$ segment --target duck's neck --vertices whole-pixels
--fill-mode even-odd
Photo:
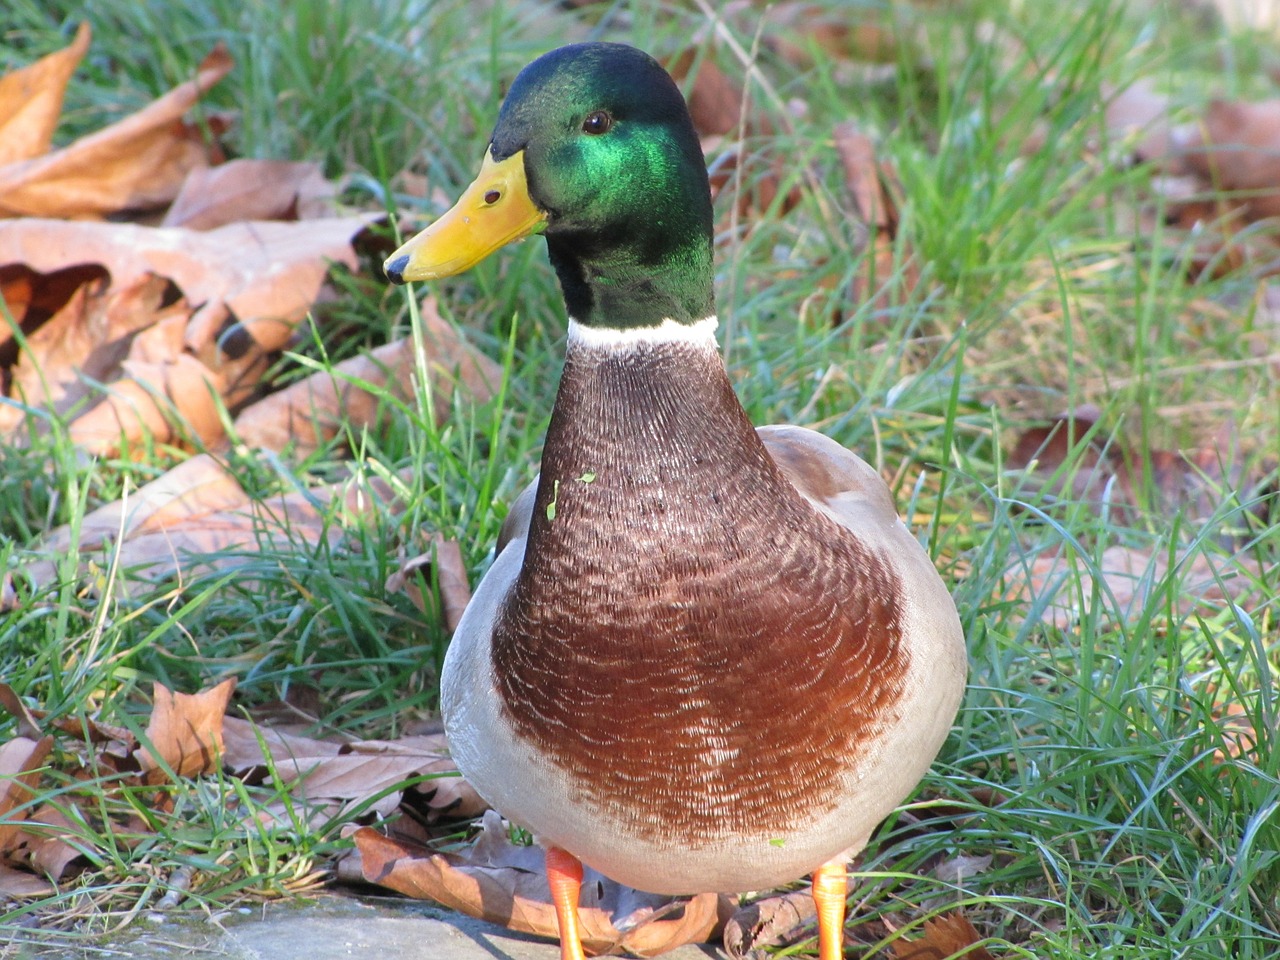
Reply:
[[[536,565],[541,555],[575,553],[582,560],[627,565],[628,558],[611,555],[613,540],[661,553],[672,540],[683,550],[697,550],[724,536],[725,527],[732,527],[731,512],[775,495],[781,479],[734,393],[714,338],[714,317],[690,325],[669,321],[659,327],[606,331],[571,323],[565,367],[543,453],[541,478],[526,556],[526,566]]]

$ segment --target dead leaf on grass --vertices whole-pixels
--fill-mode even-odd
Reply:
[[[787,165],[795,157],[778,155],[773,149],[773,123],[760,111],[747,109],[742,84],[729,78],[712,59],[701,57],[698,47],[690,47],[664,62],[676,82],[683,83],[695,67],[696,71],[687,99],[693,121],[708,159],[709,175],[713,198],[725,189],[741,184],[743,189],[736,205],[740,214],[770,210],[777,201],[783,214],[800,202],[799,188],[793,188],[778,202],[779,191],[786,180]]]
[[[969,920],[962,913],[956,912],[923,923],[923,936],[912,940],[903,937],[892,944],[895,960],[994,960],[989,951],[981,945],[984,939]]]
[[[207,230],[241,221],[303,220],[300,205],[334,193],[334,188],[324,177],[318,164],[310,162],[293,162],[245,158],[208,168],[198,168],[190,172],[161,223],[161,227],[182,227],[194,230]]]
[[[89,48],[91,33],[88,23],[81,23],[70,45],[27,66],[0,77],[0,169],[6,165],[40,156],[48,152],[62,111],[66,86]]]
[[[904,300],[919,283],[920,273],[915,258],[909,255],[904,257],[898,241],[899,213],[894,187],[898,179],[891,165],[878,159],[874,142],[853,123],[845,123],[835,128],[835,142],[845,173],[845,181],[857,214],[867,231],[866,246],[850,292],[850,302],[856,306],[870,302],[873,310],[883,311]]]
[[[458,541],[437,534],[432,537],[432,549],[426,553],[402,561],[397,569],[386,581],[385,588],[388,593],[406,592],[420,612],[427,612],[427,601],[416,579],[411,579],[412,573],[430,567],[439,586],[444,621],[450,634],[454,632],[471,597],[469,581]]]
[[[215,772],[221,768],[223,751],[223,718],[237,681],[232,677],[211,688],[195,694],[184,694],[171,691],[159,683],[153,685],[154,708],[146,730],[146,739],[151,747],[140,747],[136,753],[145,782],[153,785],[167,781],[170,775],[161,765],[179,777],[191,777]]]
[[[1280,99],[1256,102],[1216,100],[1210,103],[1203,117],[1188,129],[1179,145],[1178,156],[1183,165],[1202,180],[1206,188],[1220,195],[1227,203],[1242,207],[1251,220],[1280,216]]]
[[[54,741],[51,735],[36,739],[20,736],[0,745],[0,857],[7,857],[21,831],[21,824],[32,812],[27,806],[36,796],[35,788],[40,778],[40,770],[53,747]]]
[[[480,837],[467,854],[437,853],[396,842],[369,828],[358,829],[354,837],[364,879],[416,898],[435,900],[453,909],[525,933],[554,938],[559,934],[547,884],[542,852],[538,848],[511,844],[501,818],[491,810],[485,817]],[[584,948],[595,955],[623,950],[641,957],[652,957],[686,943],[704,942],[719,925],[721,910],[730,900],[715,894],[704,894],[683,901],[626,888],[585,866],[580,912]]]
[[[182,118],[200,97],[231,70],[234,63],[224,47],[218,46],[201,62],[193,79],[182,84],[134,114],[98,132],[79,139],[63,149],[0,166],[0,216],[29,217],[98,218],[120,212],[158,209],[170,203],[190,170],[210,163],[210,153],[201,130],[183,123]]]
[[[46,557],[23,566],[23,574],[39,588],[53,583],[58,573],[57,558],[75,545],[84,566],[93,560],[104,567],[113,562],[139,580],[227,569],[244,563],[263,550],[316,546],[323,539],[335,544],[343,535],[345,526],[380,505],[396,504],[395,490],[380,478],[355,475],[345,481],[258,498],[250,497],[233,475],[213,456],[200,453],[126,497],[89,512],[74,533],[67,524],[52,531],[35,550]],[[337,522],[331,522],[326,507],[335,501],[340,505]]]
[[[336,365],[332,372],[320,371],[247,407],[234,421],[234,431],[239,440],[248,445],[282,451],[290,447],[297,456],[306,456],[348,428],[355,432],[376,427],[389,412],[388,401],[411,403],[419,368],[412,338],[403,338]],[[449,401],[454,389],[460,388],[480,404],[491,398],[501,381],[501,367],[462,338],[454,328],[439,316],[434,299],[427,297],[421,303],[426,371],[430,379],[437,422],[442,425],[452,409]]]
[[[10,396],[37,408],[50,403],[60,410],[92,396],[106,398],[73,421],[71,433],[90,453],[110,455],[150,434],[157,443],[180,438],[185,429],[208,445],[222,438],[220,403],[234,411],[251,396],[271,356],[285,347],[321,291],[332,262],[356,267],[352,241],[371,220],[364,216],[293,223],[275,222],[238,223],[203,232],[137,226],[28,219],[0,223],[0,277],[18,301],[29,347],[19,355],[12,331],[0,330],[0,361],[7,351],[18,359],[10,387]],[[9,406],[0,411],[0,430],[31,423],[20,408]],[[68,277],[68,263],[90,266]],[[41,323],[54,325],[43,336]]]
[[[42,877],[38,877],[28,871],[16,869],[0,861],[0,897],[10,897],[16,899],[36,899],[54,895],[58,888],[50,881]]]
[[[387,795],[370,808],[387,817],[402,803],[401,793],[393,788],[415,777],[429,777],[412,788],[417,795],[415,805],[427,811],[432,819],[473,818],[487,807],[465,780],[457,775],[457,767],[449,756],[443,736],[407,736],[394,741],[363,741],[333,742],[274,731],[234,717],[225,718],[227,768],[234,774],[261,783],[271,770],[281,784],[298,784],[291,796],[317,803],[333,800],[363,804],[380,793]]]
[[[1176,615],[1184,615],[1203,605],[1216,608],[1227,602],[1245,603],[1258,595],[1261,573],[1257,560],[1242,555],[1217,557],[1200,552],[1171,558],[1167,547],[1157,550],[1119,545],[1107,548],[1096,565],[1069,561],[1061,548],[1050,548],[1029,563],[1019,559],[1006,572],[1006,598],[1029,604],[1034,616],[1062,630],[1070,629],[1085,616],[1097,590],[1103,620],[1129,623],[1140,616],[1154,597],[1163,597],[1170,577],[1177,578],[1171,606]]]
[[[1023,430],[1006,460],[1010,468],[1024,471],[1024,483],[1043,494],[1088,505],[1101,514],[1104,510],[1125,523],[1137,520],[1136,509],[1150,498],[1148,506],[1170,515],[1180,511],[1193,520],[1207,520],[1221,504],[1227,491],[1248,491],[1259,482],[1246,476],[1240,449],[1229,422],[1215,442],[1193,452],[1152,450],[1144,459],[1128,453],[1121,440],[1106,441],[1097,429],[1102,413],[1090,404],[1056,416],[1046,425]],[[1253,506],[1254,515],[1265,520],[1266,502],[1260,498]]]
[[[723,938],[724,947],[733,960],[745,960],[762,955],[763,948],[792,942],[804,935],[812,936],[817,910],[810,890],[806,889],[756,900],[736,910],[726,923]]]

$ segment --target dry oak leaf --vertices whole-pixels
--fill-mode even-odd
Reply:
[[[0,77],[0,168],[6,165],[40,156],[48,152],[62,110],[66,86],[89,47],[91,32],[87,23],[82,23],[69,47],[50,54],[27,66]]]
[[[365,741],[333,742],[274,731],[235,717],[224,718],[226,767],[235,774],[260,780],[270,769],[281,784],[298,783],[292,796],[312,802],[332,800],[351,801],[357,806],[381,793],[387,793],[370,808],[386,816],[397,810],[402,794],[393,788],[407,780],[425,776],[431,778],[414,787],[437,819],[447,816],[473,818],[486,808],[469,784],[457,774],[456,766],[448,755],[443,736],[409,736],[396,741]]]
[[[991,954],[982,944],[984,939],[963,914],[956,912],[931,920],[926,920],[923,925],[924,935],[914,940],[902,938],[892,944],[895,960],[994,960]]]
[[[52,584],[58,572],[57,559],[74,546],[84,564],[95,559],[103,565],[112,561],[136,578],[151,579],[229,569],[245,562],[258,551],[308,548],[325,540],[336,545],[346,525],[378,506],[397,503],[394,489],[383,479],[357,475],[347,480],[254,500],[214,457],[200,453],[130,495],[90,512],[75,532],[67,524],[52,531],[37,549],[46,557],[27,564],[22,571],[37,587]],[[339,506],[337,523],[330,520],[326,507],[336,501]],[[98,551],[116,554],[95,558]]]
[[[186,429],[208,444],[223,437],[219,403],[233,409],[250,397],[271,355],[287,345],[295,328],[320,294],[332,262],[355,268],[354,238],[374,218],[361,216],[294,223],[272,222],[239,223],[204,232],[136,226],[29,219],[0,222],[0,280],[6,300],[12,292],[19,301],[28,343],[16,369],[13,398],[38,406],[51,402],[61,409],[81,400],[93,381],[107,383],[105,401],[73,421],[72,434],[90,453],[111,454],[151,432],[156,442],[167,442]],[[111,280],[106,293],[80,292],[65,277],[68,264],[92,265],[92,270],[74,274],[81,284]],[[22,423],[22,410],[11,406],[0,417],[0,431]],[[0,349],[12,349],[13,331],[0,326]],[[51,322],[50,308],[57,309],[53,332],[41,338],[39,324]],[[53,383],[48,391],[31,386],[46,381]],[[68,298],[58,305],[54,291]]]
[[[35,789],[40,779],[40,769],[53,747],[53,738],[49,735],[36,740],[21,736],[0,745],[0,858],[7,857],[14,847],[21,832],[21,822],[32,813],[27,805],[36,797]]]
[[[231,677],[215,686],[195,694],[177,693],[158,683],[153,684],[153,709],[146,731],[146,741],[151,747],[140,747],[135,753],[146,784],[164,783],[169,776],[164,767],[177,776],[191,777],[221,770],[223,751],[223,717],[236,684],[235,678]]]
[[[335,194],[336,190],[324,177],[318,164],[311,162],[294,162],[245,158],[212,167],[194,169],[188,174],[178,195],[166,213],[160,226],[204,230],[242,221],[291,220],[304,219],[300,208],[304,203]]]
[[[291,448],[297,456],[305,456],[349,428],[358,434],[363,428],[374,428],[389,412],[387,401],[408,403],[413,399],[419,366],[412,338],[404,338],[338,364],[331,372],[320,371],[245,408],[234,421],[234,434],[244,444],[280,451]],[[426,373],[430,381],[437,424],[442,424],[450,414],[450,394],[459,387],[479,404],[493,397],[502,377],[501,367],[462,338],[455,328],[439,316],[434,299],[427,297],[421,303]]]
[[[432,538],[432,547],[428,552],[401,561],[397,569],[386,581],[385,589],[389,594],[404,590],[420,612],[427,612],[427,600],[412,573],[426,567],[432,569],[440,594],[444,622],[450,634],[455,631],[471,598],[469,581],[458,541],[435,534]]]
[[[726,923],[723,938],[724,947],[732,960],[745,960],[763,955],[763,948],[790,942],[808,928],[810,937],[812,925],[816,917],[816,908],[811,889],[807,888],[756,900],[736,910]]]
[[[1222,198],[1230,204],[1243,207],[1251,220],[1280,216],[1280,99],[1252,103],[1217,100],[1212,102],[1200,122],[1186,129],[1179,138],[1179,158],[1184,167],[1201,178],[1207,189],[1228,195]]]
[[[56,886],[50,881],[42,877],[38,877],[28,871],[16,869],[0,861],[0,898],[29,899],[37,899],[53,895],[57,890]]]
[[[874,311],[883,311],[904,300],[919,282],[920,274],[916,259],[909,255],[904,257],[898,241],[899,211],[894,192],[898,182],[896,173],[889,163],[878,159],[874,142],[853,123],[844,123],[834,129],[835,144],[844,169],[846,185],[859,218],[867,228],[866,248],[850,292],[850,302],[856,306],[869,302]]]
[[[353,834],[364,879],[419,899],[432,899],[458,911],[524,933],[557,938],[558,927],[547,884],[542,852],[538,848],[511,844],[501,818],[491,810],[485,816],[479,838],[467,854],[437,853],[391,840],[371,828],[361,828]],[[642,957],[655,956],[687,943],[705,942],[719,925],[730,900],[711,893],[681,901],[626,888],[585,866],[579,909],[583,947],[592,955],[623,951]]]
[[[218,46],[201,62],[193,79],[182,84],[129,117],[54,152],[0,166],[0,216],[21,217],[99,218],[118,212],[161,208],[171,202],[189,171],[209,163],[209,153],[200,131],[184,124],[181,117],[199,100],[200,96],[229,72],[234,63],[224,47]]]
[[[1139,618],[1152,598],[1158,596],[1161,610],[1165,609],[1166,584],[1172,575],[1177,583],[1172,606],[1176,614],[1186,614],[1205,604],[1220,607],[1226,602],[1243,603],[1259,594],[1260,567],[1255,559],[1246,555],[1211,556],[1203,552],[1175,555],[1171,560],[1168,549],[1139,548],[1119,545],[1106,548],[1097,564],[1068,560],[1065,551],[1059,548],[1046,549],[1029,563],[1018,559],[1006,570],[1006,598],[1026,603],[1038,619],[1065,631],[1083,619],[1096,591],[1105,621],[1131,622]]]

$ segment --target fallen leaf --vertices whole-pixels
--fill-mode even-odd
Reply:
[[[816,917],[816,909],[811,890],[805,889],[756,900],[736,910],[725,925],[723,944],[732,960],[745,960],[762,955],[763,948],[792,942],[803,934],[812,935],[812,927]]]
[[[71,843],[69,839],[83,840],[83,830],[61,810],[49,804],[43,804],[23,821],[12,858],[30,866],[36,873],[56,881],[63,879],[72,867],[81,868],[87,861],[81,847]]]
[[[1151,598],[1159,596],[1163,606],[1169,577],[1176,577],[1176,586],[1172,593],[1172,610],[1177,614],[1187,614],[1203,604],[1218,606],[1226,602],[1243,603],[1258,593],[1261,570],[1256,560],[1245,555],[1215,556],[1200,552],[1170,556],[1167,548],[1157,550],[1118,545],[1107,548],[1096,564],[1069,560],[1061,549],[1051,547],[1028,563],[1019,559],[1006,570],[1007,598],[1028,604],[1031,615],[1062,630],[1070,629],[1085,616],[1097,590],[1103,620],[1129,623],[1141,616]]]
[[[319,165],[311,162],[293,162],[257,159],[238,159],[213,167],[193,169],[187,176],[177,196],[166,213],[161,226],[205,230],[241,221],[297,220],[299,199],[307,192],[314,194],[326,184]]]
[[[850,293],[850,301],[855,307],[869,302],[873,311],[882,312],[903,301],[919,282],[919,269],[914,256],[904,255],[898,240],[899,208],[890,187],[898,180],[890,164],[878,159],[874,142],[854,124],[844,123],[835,128],[835,144],[845,172],[845,182],[858,217],[866,229],[865,247]]]
[[[8,684],[0,682],[0,704],[17,722],[19,736],[32,740],[39,740],[43,735],[43,731],[40,726],[37,717]]]
[[[435,853],[396,842],[368,827],[353,833],[364,879],[416,898],[435,900],[455,910],[525,933],[557,938],[558,929],[539,848],[511,844],[501,818],[491,810],[485,816],[480,836],[467,855]],[[584,947],[593,954],[623,951],[642,957],[655,956],[686,943],[704,942],[719,925],[721,909],[731,901],[716,894],[703,894],[688,900],[675,900],[626,888],[585,866],[579,912]]]
[[[1205,185],[1227,202],[1244,208],[1249,218],[1254,220],[1280,216],[1280,99],[1259,102],[1213,101],[1200,121],[1190,127],[1179,143],[1179,157],[1184,166],[1201,178]]]
[[[30,290],[29,302],[60,303],[52,331],[42,338],[30,305],[24,311],[23,328],[36,345],[19,358],[14,390],[31,394],[42,376],[58,384],[48,394],[60,407],[81,400],[87,393],[108,398],[73,421],[72,434],[90,453],[110,455],[154,430],[154,442],[169,442],[187,429],[208,445],[222,439],[220,404],[234,411],[251,397],[271,356],[284,348],[320,292],[332,262],[356,267],[353,239],[372,219],[361,216],[295,223],[275,222],[238,223],[204,232],[123,224],[76,223],[33,219],[0,222],[0,275]],[[69,263],[94,265],[94,272],[77,276],[84,283],[111,282],[100,295],[92,288],[78,294],[59,273]],[[0,417],[0,428],[22,422],[22,410],[10,406]],[[38,404],[47,394],[40,392],[28,400]],[[0,349],[13,337],[0,333]]]
[[[895,960],[973,960],[995,960],[981,943],[984,939],[963,914],[956,912],[931,920],[925,920],[923,926],[923,936],[912,940],[901,938],[892,943]]]
[[[427,602],[417,582],[409,578],[411,574],[426,567],[432,568],[440,593],[444,622],[450,634],[454,632],[471,597],[469,581],[458,542],[437,534],[432,537],[432,549],[428,552],[401,562],[396,571],[386,580],[385,589],[388,593],[405,591],[420,612],[427,612]]]
[[[11,897],[17,899],[36,899],[54,895],[58,888],[46,878],[38,877],[27,871],[16,869],[0,862],[0,897]]]
[[[54,743],[52,736],[46,736],[36,740],[21,736],[0,745],[0,856],[5,856],[12,847],[21,830],[21,822],[32,813],[28,806],[36,795],[35,789],[39,781],[41,767],[51,751]]]
[[[147,210],[162,207],[172,201],[189,171],[210,161],[201,131],[182,124],[181,117],[211,87],[230,71],[234,63],[224,47],[218,46],[201,62],[194,77],[129,117],[54,152],[0,167],[0,216],[29,217],[98,218],[124,211]]]
[[[70,45],[27,66],[0,77],[0,167],[43,155],[49,150],[62,110],[66,86],[90,46],[91,32],[88,23],[81,23]]]
[[[1020,434],[1006,461],[1011,469],[1024,471],[1023,483],[1043,496],[1085,504],[1098,513],[1105,511],[1125,524],[1137,521],[1139,506],[1171,515],[1179,511],[1192,520],[1205,520],[1214,514],[1228,491],[1241,491],[1240,500],[1251,502],[1254,515],[1266,522],[1267,498],[1255,497],[1250,492],[1259,482],[1246,476],[1239,443],[1235,442],[1232,423],[1226,423],[1215,442],[1193,452],[1150,450],[1145,457],[1129,454],[1122,440],[1105,441],[1097,429],[1102,413],[1094,406],[1086,405],[1053,418],[1047,425],[1029,428]]]
[[[690,113],[708,159],[709,177],[713,198],[730,185],[742,184],[743,190],[735,205],[739,213],[769,210],[775,205],[792,155],[779,155],[772,150],[774,130],[769,118],[758,111],[747,110],[742,84],[729,78],[703,50],[694,45],[664,62],[668,71],[678,83],[686,83],[688,76],[696,69],[687,97]],[[799,188],[792,188],[782,200],[779,208],[784,214],[800,201]]]
[[[226,739],[225,761],[230,772],[259,783],[270,770],[280,784],[297,784],[291,796],[313,802],[330,800],[353,801],[360,806],[380,794],[385,794],[371,809],[385,816],[394,812],[401,802],[401,793],[393,788],[413,778],[429,777],[413,788],[420,796],[417,802],[431,813],[432,818],[473,818],[487,807],[468,783],[457,774],[457,767],[449,756],[443,736],[404,737],[394,741],[332,742],[282,733],[229,716],[224,723]]]
[[[145,733],[149,747],[141,747],[135,752],[146,783],[155,785],[167,781],[170,775],[160,764],[177,776],[188,777],[215,772],[221,768],[221,757],[224,751],[222,727],[226,709],[236,685],[235,677],[231,677],[212,688],[193,694],[176,693],[158,683],[153,684],[153,710]]]
[[[326,540],[334,544],[343,536],[344,525],[378,506],[396,503],[394,489],[380,478],[355,475],[345,481],[255,499],[249,496],[230,472],[210,454],[199,454],[120,500],[105,505],[87,514],[76,531],[67,525],[54,529],[35,550],[43,557],[25,564],[22,573],[39,588],[54,582],[58,572],[58,559],[74,545],[84,565],[93,560],[105,566],[112,562],[138,580],[229,569],[268,549],[296,549]],[[337,522],[332,522],[326,508],[332,503],[338,504]],[[94,556],[114,551],[114,556]]]
[[[1121,144],[1135,162],[1168,161],[1173,153],[1173,133],[1170,118],[1172,99],[1168,95],[1157,92],[1154,82],[1148,78],[1142,78],[1118,91],[1105,91],[1104,125],[1113,144]]]
[[[305,456],[348,429],[357,434],[364,428],[375,428],[389,412],[388,401],[412,402],[419,369],[412,339],[404,338],[336,365],[331,372],[320,371],[247,407],[234,421],[234,433],[243,444],[277,450],[293,449],[295,456]],[[442,425],[450,413],[450,395],[459,386],[479,404],[489,400],[503,379],[500,366],[464,340],[453,327],[439,316],[434,300],[426,297],[421,303],[426,372],[431,385],[437,422]]]

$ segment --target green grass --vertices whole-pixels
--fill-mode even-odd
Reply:
[[[815,424],[886,472],[901,507],[953,586],[970,645],[970,689],[954,732],[912,811],[888,824],[862,863],[859,922],[885,916],[897,928],[961,906],[1002,955],[1048,958],[1273,957],[1280,939],[1280,751],[1276,751],[1276,529],[1268,521],[1244,523],[1249,489],[1222,491],[1208,517],[1179,513],[1142,488],[1136,511],[1098,510],[1029,486],[1004,460],[1024,426],[1087,402],[1103,410],[1098,440],[1121,444],[1138,466],[1162,449],[1196,449],[1232,423],[1250,466],[1280,457],[1280,398],[1270,368],[1254,356],[1256,275],[1246,266],[1210,280],[1192,276],[1189,238],[1139,217],[1156,206],[1151,170],[1122,164],[1100,121],[1106,91],[1151,76],[1190,112],[1213,96],[1265,96],[1277,55],[1263,37],[1231,36],[1171,4],[1088,1],[1046,16],[1041,5],[997,2],[852,7],[830,0],[831,8],[897,27],[898,60],[876,70],[823,53],[799,67],[761,48],[750,103],[779,132],[744,143],[757,155],[788,158],[783,187],[803,186],[799,207],[730,218],[734,187],[720,198],[719,296],[733,377],[753,419]],[[400,548],[417,553],[428,531],[458,537],[473,578],[483,570],[506,507],[533,474],[558,372],[564,311],[538,243],[511,249],[437,290],[443,313],[506,367],[505,403],[456,403],[439,429],[424,404],[400,410],[383,431],[349,436],[352,457],[374,473],[411,468],[412,507],[376,513],[339,546],[255,553],[236,575],[150,585],[99,569],[87,589],[65,557],[63,586],[0,615],[0,677],[36,706],[144,724],[151,680],[190,692],[234,674],[242,704],[280,699],[294,687],[317,688],[334,728],[387,737],[434,707],[444,631],[383,587]],[[12,0],[0,66],[20,65],[65,43],[82,16],[94,23],[93,51],[69,92],[63,140],[117,118],[189,74],[215,41],[226,42],[238,65],[206,105],[239,114],[230,142],[238,155],[318,159],[368,208],[410,209],[391,184],[408,167],[451,195],[471,179],[504,86],[531,57],[562,40],[604,36],[670,55],[709,24],[709,4],[598,3],[574,12],[526,0],[485,4],[415,0],[297,4],[107,0],[89,6]],[[180,866],[201,868],[188,902],[215,905],[292,890],[341,846],[336,824],[248,830],[226,814],[274,799],[229,779],[173,786],[179,817],[156,818],[142,841],[82,824],[104,854],[55,901],[1,906],[0,941],[37,916],[50,936],[102,934],[160,895]],[[165,470],[178,454],[162,450],[146,463],[84,461],[56,428],[29,448],[0,447],[0,561],[19,576],[41,534]],[[863,257],[831,131],[851,119],[873,134],[902,184],[896,289],[888,307],[853,302],[848,291]],[[280,383],[402,333],[413,323],[401,294],[353,277],[274,375]],[[1190,557],[1224,558],[1244,543],[1262,601],[1186,605]],[[1104,549],[1122,543],[1171,560],[1127,619],[1096,572]],[[334,477],[348,455],[329,449],[297,465],[245,455],[235,467],[261,493]],[[1055,625],[1044,598],[1010,590],[1039,553],[1063,551],[1064,594],[1080,602],[1079,620]],[[1222,702],[1238,702],[1257,744],[1237,756],[1227,749]],[[937,879],[937,866],[959,856],[992,857],[989,868],[956,882]],[[734,48],[722,43],[706,54],[732,78],[748,72]],[[723,29],[750,52],[755,18],[727,14]],[[902,285],[905,258],[915,258],[922,282]],[[763,161],[744,168],[740,190],[768,171]]]

